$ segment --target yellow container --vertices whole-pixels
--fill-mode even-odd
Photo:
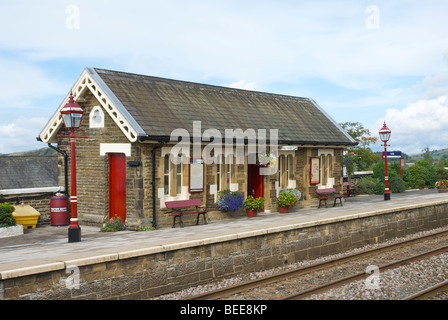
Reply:
[[[31,228],[35,228],[40,214],[37,210],[32,207],[28,205],[14,205],[15,209],[12,215],[15,219],[17,224],[18,224],[22,225],[24,229],[31,227]]]

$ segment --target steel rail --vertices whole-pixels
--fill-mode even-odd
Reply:
[[[283,279],[301,275],[322,269],[345,262],[350,261],[362,256],[363,257],[379,253],[412,244],[412,243],[419,242],[436,237],[447,235],[448,231],[439,232],[391,244],[386,245],[376,248],[365,250],[361,252],[351,254],[323,262],[315,263],[308,266],[301,267],[293,270],[286,271],[266,277],[245,282],[235,285],[205,293],[185,298],[185,300],[213,300],[252,289],[263,285],[282,280]]]
[[[327,283],[301,292],[284,297],[280,300],[300,300],[306,297],[335,288],[339,287],[351,282],[364,279],[370,276],[370,275],[364,272],[361,272],[356,274]],[[436,249],[427,251],[426,252],[402,259],[396,261],[388,264],[383,265],[378,267],[380,271],[383,271],[394,268],[417,261],[433,256],[445,253],[448,251],[448,246],[443,246]]]
[[[448,290],[448,280],[439,283],[435,285],[431,286],[411,295],[404,298],[401,300],[424,300],[426,299],[434,296],[441,292],[446,291]]]

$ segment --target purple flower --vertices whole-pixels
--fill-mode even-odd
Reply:
[[[219,209],[225,211],[229,211],[233,212],[237,211],[242,208],[244,202],[243,195],[238,193],[239,192],[232,192],[229,190],[224,190],[219,192],[218,196],[217,203]]]

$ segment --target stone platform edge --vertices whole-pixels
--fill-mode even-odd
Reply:
[[[311,227],[321,225],[334,223],[390,213],[446,204],[448,204],[448,200],[432,201],[412,205],[400,206],[386,209],[369,211],[356,214],[352,214],[313,221],[305,222],[243,232],[196,240],[187,241],[157,246],[144,248],[133,249],[87,257],[83,257],[75,259],[45,263],[31,266],[18,267],[8,270],[0,271],[0,280],[4,280],[42,273],[60,270],[64,270],[71,267],[78,267],[113,261],[121,260],[154,254],[161,253],[194,247],[247,238],[257,236],[277,233],[291,230]]]

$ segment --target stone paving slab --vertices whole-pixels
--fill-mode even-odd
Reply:
[[[256,235],[333,222],[389,212],[405,207],[411,208],[433,203],[448,203],[448,194],[439,193],[435,190],[423,190],[406,192],[401,194],[392,194],[390,201],[384,201],[383,195],[361,196],[351,197],[346,199],[343,206],[337,205],[337,207],[296,209],[286,214],[276,213],[261,213],[255,218],[242,217],[213,221],[206,225],[187,225],[183,228],[175,228],[167,227],[152,231],[139,232],[133,231],[123,231],[111,233],[99,232],[99,227],[81,226],[82,240],[76,243],[68,243],[67,232],[67,227],[40,226],[35,229],[27,229],[23,235],[0,239],[0,280],[19,274],[31,274],[44,270],[58,268],[62,269],[70,265],[82,265],[119,259],[123,259],[146,254],[243,238]]]

